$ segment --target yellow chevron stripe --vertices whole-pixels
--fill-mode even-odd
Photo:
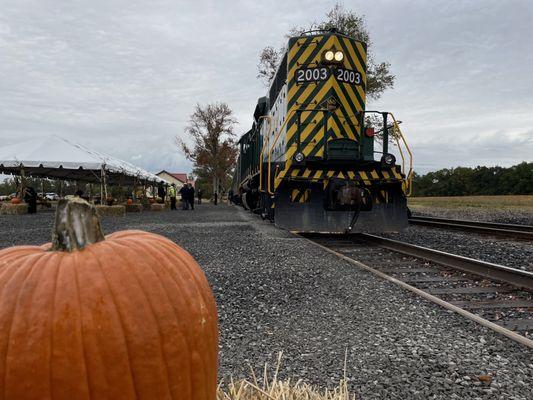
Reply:
[[[301,47],[301,46],[305,44],[306,40],[305,38],[303,39],[298,39],[293,45],[289,51],[289,58],[288,56],[289,61],[293,59]]]
[[[349,179],[353,179],[352,180],[355,178],[355,173],[353,171],[349,171],[347,172],[348,174]]]
[[[371,172],[370,170],[370,174],[373,179],[379,179],[379,175],[377,174],[376,170],[372,170]]]
[[[306,169],[303,174],[304,179],[305,178],[308,178],[312,171],[310,169]]]
[[[389,172],[385,171],[381,171],[385,179],[390,179],[390,175]]]
[[[310,64],[314,62],[320,61],[322,55],[320,50],[317,54],[314,59],[309,59],[310,55],[316,48],[318,44],[310,44],[308,47],[297,60],[297,61],[289,71],[289,79],[292,79],[296,69],[300,68],[303,65]],[[326,49],[332,46],[334,37],[330,37],[322,47],[322,49]],[[323,38],[323,36],[318,36],[313,39],[317,42],[320,42]]]
[[[342,171],[340,171],[337,177],[341,179],[344,179],[345,177]]]

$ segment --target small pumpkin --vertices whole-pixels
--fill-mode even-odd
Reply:
[[[52,243],[41,246],[20,246],[0,250],[0,371],[3,399],[165,399],[214,400],[216,391],[218,338],[216,306],[206,278],[193,258],[173,242],[161,236],[141,231],[122,231],[104,237],[94,206],[79,198],[59,201]]]
[[[21,200],[19,197],[15,197],[13,198],[12,198],[10,202],[12,203],[10,204],[21,204],[22,201]]]
[[[127,201],[128,206],[129,205],[132,205],[133,203],[133,201],[130,197]]]
[[[153,198],[149,198],[149,202],[150,204],[154,204],[155,203],[155,199]]]

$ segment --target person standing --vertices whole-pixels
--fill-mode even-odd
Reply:
[[[202,196],[202,189],[199,188],[197,191],[198,204],[200,205],[201,204]]]
[[[217,191],[215,191],[214,196],[214,205],[217,205],[218,199],[218,195]]]
[[[193,209],[194,211],[195,194],[195,190],[191,183],[189,182],[187,186],[188,186],[188,196],[187,198],[192,211]]]
[[[189,203],[188,196],[188,192],[189,192],[187,183],[186,185],[185,183],[181,188],[179,192],[181,196],[182,206],[182,210],[188,210]]]
[[[172,210],[176,210],[176,188],[174,183],[172,183],[172,185],[168,188],[168,192],[167,192],[170,199],[170,209]]]
[[[24,200],[28,205],[28,213],[32,214],[37,212],[37,194],[34,188],[32,187],[28,187],[25,189]]]
[[[164,201],[166,193],[165,194],[165,189],[163,184],[161,182],[158,186],[157,191],[157,196],[163,201]]]

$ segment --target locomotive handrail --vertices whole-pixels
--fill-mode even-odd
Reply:
[[[413,165],[413,156],[409,146],[399,127],[399,122],[397,121],[392,113],[388,112],[388,115],[392,116],[393,122],[393,135],[396,141],[400,154],[402,158],[402,170],[405,171],[405,159],[404,154],[402,150],[399,138],[400,138],[404,145],[409,155],[409,171],[406,176],[404,184],[404,190],[407,196],[411,196],[412,192]]]
[[[268,181],[267,182],[267,192],[268,194],[273,195],[274,193],[270,190],[271,172],[271,166],[270,168],[271,161],[271,157],[272,151],[284,128],[287,123],[295,112],[299,110],[295,109],[294,109],[289,111],[285,117],[285,120],[282,125],[279,129],[278,132],[275,137],[272,145],[269,150],[268,157],[268,172],[267,177]],[[269,136],[270,138],[270,133]]]

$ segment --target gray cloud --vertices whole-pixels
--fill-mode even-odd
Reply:
[[[183,132],[194,104],[221,101],[229,102],[240,122],[238,131],[243,132],[249,127],[255,101],[267,91],[255,77],[258,52],[266,45],[281,46],[287,29],[320,18],[335,1],[270,2],[260,3],[248,1],[104,1],[0,0],[0,138],[3,143],[54,133],[113,154],[153,171],[165,168],[187,171],[192,167],[177,151],[173,138]],[[424,170],[458,165],[495,164],[508,165],[532,158],[533,80],[530,76],[533,54],[529,40],[533,35],[529,20],[533,12],[532,3],[527,1],[397,1],[353,2],[353,8],[366,15],[376,60],[389,60],[397,77],[396,88],[370,107],[393,111],[403,122],[402,126],[414,150],[417,169]]]

